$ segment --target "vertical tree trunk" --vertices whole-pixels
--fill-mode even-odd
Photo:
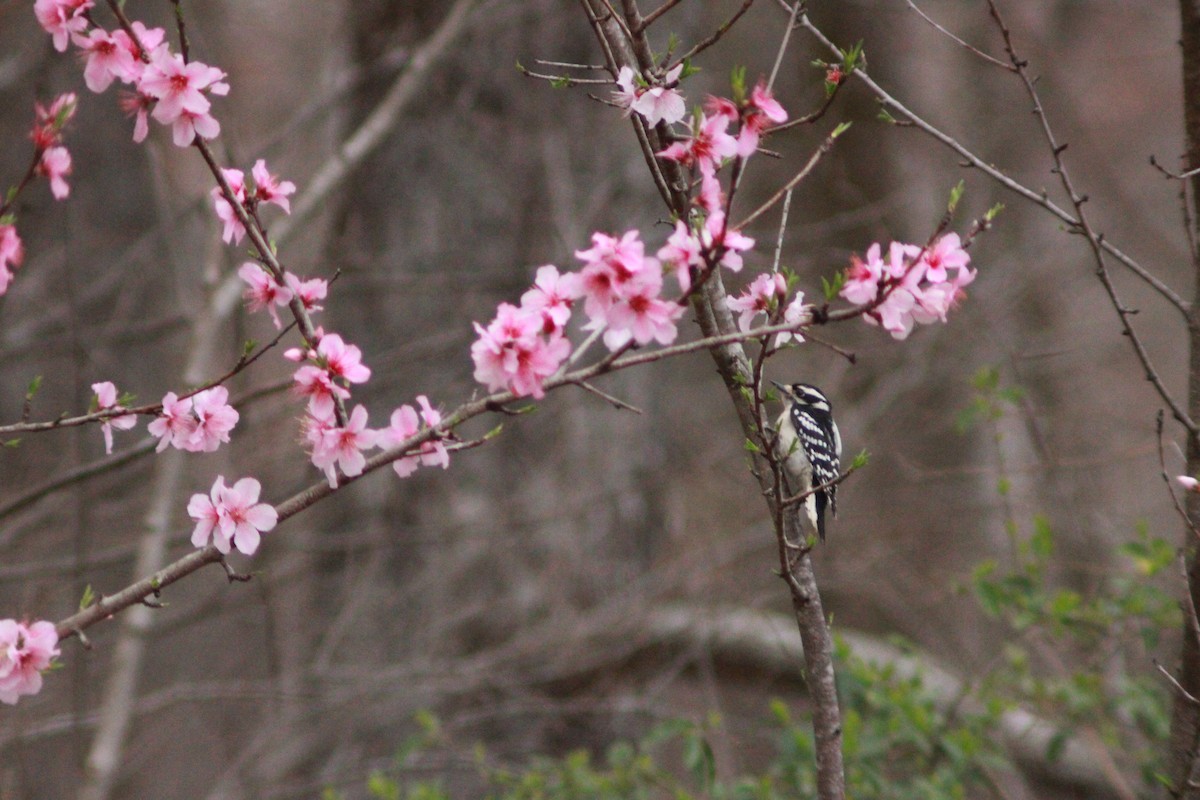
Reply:
[[[1186,139],[1185,172],[1200,167],[1200,4],[1192,0],[1180,0],[1184,115]],[[1200,798],[1200,790],[1193,788],[1197,782],[1197,749],[1200,744],[1200,707],[1191,699],[1176,692],[1173,709],[1168,770],[1173,797]],[[1184,689],[1194,697],[1200,696],[1200,643],[1194,634],[1195,628],[1189,609],[1200,607],[1200,556],[1194,540],[1187,543],[1187,574],[1191,605],[1184,603],[1185,615],[1179,680]],[[1200,418],[1200,280],[1200,258],[1193,252],[1193,271],[1196,275],[1194,295],[1188,326],[1189,362],[1188,385],[1188,412],[1192,419]],[[1187,470],[1192,476],[1200,472],[1200,448],[1195,437],[1190,437],[1187,446]],[[1187,493],[1187,512],[1193,527],[1200,527],[1200,495]],[[1200,179],[1192,177],[1187,186],[1194,209],[1200,196]]]

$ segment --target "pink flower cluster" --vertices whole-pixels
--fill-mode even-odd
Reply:
[[[560,274],[555,266],[540,267],[535,285],[522,298],[521,305],[501,304],[494,319],[486,326],[474,323],[478,337],[471,347],[475,379],[492,391],[508,390],[518,396],[544,397],[544,382],[559,370],[572,351],[564,329],[578,300],[589,320],[583,329],[602,333],[605,345],[614,352],[632,344],[670,344],[677,336],[677,321],[685,310],[681,302],[662,298],[664,272],[674,274],[685,297],[697,279],[721,265],[735,272],[743,267],[742,253],[754,247],[754,241],[728,226],[723,193],[716,175],[725,159],[752,154],[767,123],[786,121],[786,113],[761,82],[741,105],[710,97],[707,114],[698,115],[692,137],[672,144],[657,155],[700,170],[701,186],[697,201],[704,219],[693,227],[681,219],[657,256],[648,256],[636,229],[617,237],[599,232],[593,234],[591,247],[574,253],[583,263],[578,273]],[[682,66],[668,72],[661,84],[651,85],[627,68],[620,70],[614,99],[618,105],[642,115],[651,124],[671,124],[683,118],[684,101],[676,90]],[[788,316],[799,319],[799,298]],[[739,125],[737,137],[727,132],[734,121]]]
[[[702,173],[714,173],[724,159],[735,157],[746,159],[755,152],[762,134],[770,123],[781,123],[787,120],[787,113],[767,88],[764,81],[760,81],[752,91],[749,98],[740,106],[728,99],[709,96],[705,104],[705,112],[698,115],[694,121],[692,138],[676,142],[658,154],[661,158],[676,161],[687,166],[697,166]],[[727,132],[732,122],[740,123],[736,137]]]
[[[252,168],[253,186],[248,193],[244,172],[236,169],[221,169],[222,173],[238,203],[252,212],[259,203],[275,203],[286,213],[290,213],[290,202],[287,198],[297,190],[292,181],[280,181],[277,176],[270,174],[263,159],[258,159]],[[223,241],[240,243],[246,233],[245,228],[220,186],[211,189],[216,214],[223,225]]]
[[[160,439],[156,451],[161,452],[169,446],[190,452],[215,452],[221,444],[230,442],[229,434],[236,425],[240,417],[239,412],[228,404],[228,390],[222,386],[217,386],[181,399],[173,392],[168,392],[162,399],[162,414],[151,422],[148,428],[150,434]]]
[[[781,305],[789,295],[787,281],[781,273],[759,274],[742,295],[727,299],[726,303],[730,311],[739,315],[738,326],[744,332],[749,332],[759,314],[766,316],[769,323],[789,323],[798,328],[811,321],[811,307],[804,304],[804,292],[796,292],[791,302],[779,313]],[[785,331],[777,335],[776,344],[781,345],[792,340],[803,342],[803,335],[793,331]]]
[[[255,478],[242,478],[231,487],[225,485],[223,476],[218,476],[208,495],[197,493],[192,496],[187,507],[188,513],[196,522],[191,541],[195,547],[204,547],[211,541],[219,552],[227,555],[233,547],[244,554],[251,555],[257,550],[261,540],[261,534],[274,528],[278,520],[278,514],[270,504],[258,503],[262,485]]]
[[[560,274],[553,264],[538,268],[535,285],[522,296],[520,307],[504,302],[497,308],[497,316],[485,327],[475,322],[478,337],[471,347],[475,379],[494,391],[506,389],[518,396],[544,397],[544,382],[558,370],[573,350],[564,330],[579,299],[589,320],[584,330],[602,331],[605,344],[614,352],[632,343],[644,345],[654,341],[667,345],[677,337],[676,322],[684,310],[678,302],[661,298],[664,266],[659,259],[645,254],[645,247],[637,231],[632,229],[619,238],[598,232],[593,234],[591,248],[574,253],[584,264],[578,273]],[[688,238],[685,227],[684,240],[663,249],[682,259],[699,258],[702,250],[698,240]]]
[[[47,621],[40,621],[30,624],[20,623],[12,619],[2,619],[0,623],[0,702],[11,705],[16,703],[21,696],[33,695],[40,691],[43,681],[41,673],[48,668],[53,658],[59,655],[58,638],[54,624]]]
[[[93,5],[92,0],[36,0],[34,10],[39,23],[52,36],[56,49],[63,53],[72,41],[86,57],[84,76],[89,90],[101,94],[115,81],[134,87],[134,94],[121,104],[136,117],[134,141],[142,142],[148,133],[148,114],[162,124],[172,126],[174,144],[182,147],[190,145],[197,136],[207,139],[215,138],[220,132],[219,122],[211,115],[211,102],[207,94],[224,95],[230,90],[223,71],[199,62],[185,62],[181,55],[171,52],[162,28],[148,28],[139,21],[132,22],[128,30],[118,28],[112,31],[92,26],[88,11]]]
[[[379,446],[387,448],[397,447],[422,431],[422,422],[427,430],[433,428],[441,423],[442,419],[440,412],[432,408],[426,396],[420,395],[416,399],[421,408],[420,414],[411,406],[406,404],[395,410],[391,416],[389,428],[379,431]],[[418,454],[403,457],[393,462],[393,467],[399,477],[407,477],[417,470],[418,466],[439,466],[445,469],[449,467],[449,454],[445,445],[439,438],[422,443]]]
[[[945,323],[947,314],[965,295],[963,288],[974,280],[976,272],[968,268],[970,258],[957,234],[949,233],[926,248],[893,241],[885,259],[877,242],[868,249],[865,260],[854,257],[839,295],[851,303],[868,306],[864,314],[864,321],[882,327],[898,340],[906,339],[916,324],[928,324],[939,320]]]
[[[62,132],[75,113],[77,102],[75,93],[64,93],[47,108],[35,103],[35,121],[30,137],[34,142],[38,160],[35,173],[48,178],[53,196],[60,201],[69,196],[69,186],[66,180],[72,169],[72,161],[70,153],[62,143]]]

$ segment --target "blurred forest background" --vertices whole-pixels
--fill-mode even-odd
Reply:
[[[792,673],[718,653],[700,638],[666,641],[652,617],[682,608],[699,621],[735,608],[777,625],[780,640],[795,638],[786,589],[775,575],[775,544],[724,389],[703,353],[608,377],[601,385],[646,413],[618,411],[586,392],[556,391],[528,417],[475,420],[468,435],[506,423],[498,440],[405,481],[376,474],[279,527],[252,562],[253,582],[232,585],[213,567],[172,588],[135,634],[145,644],[115,767],[92,767],[123,620],[93,628],[90,652],[71,641],[42,695],[0,710],[0,797],[304,798],[334,785],[353,797],[370,769],[388,762],[421,708],[435,711],[461,757],[438,768],[467,773],[474,742],[512,759],[639,736],[660,719],[721,713],[727,722],[712,738],[719,767],[738,771],[761,760],[770,697],[803,711],[803,688]],[[748,210],[780,186],[839,121],[855,124],[795,196],[782,256],[810,295],[874,241],[925,241],[943,214],[951,186],[967,182],[957,229],[999,201],[1008,207],[971,251],[980,275],[948,325],[923,328],[902,344],[856,321],[819,332],[858,355],[854,366],[818,345],[791,349],[768,365],[769,378],[817,382],[832,398],[848,452],[869,449],[872,462],[841,489],[839,516],[815,563],[834,629],[904,637],[962,677],[985,675],[1003,656],[1007,633],[963,588],[982,559],[1008,564],[1040,514],[1056,536],[1051,579],[1084,595],[1128,566],[1113,551],[1144,528],[1175,543],[1181,529],[1160,479],[1153,416],[1160,405],[1124,339],[1081,239],[971,170],[919,132],[879,122],[874,98],[851,81],[825,120],[769,142],[784,158],[752,160],[744,185]],[[670,231],[626,120],[587,94],[608,95],[608,87],[558,89],[519,74],[515,61],[602,62],[579,4],[522,0],[482,4],[368,162],[281,249],[282,260],[301,275],[338,276],[321,321],[361,347],[375,378],[354,396],[380,413],[423,393],[447,409],[472,396],[471,325],[520,295],[541,263],[571,268],[592,231],[638,228],[656,248]],[[139,147],[113,95],[88,94],[74,58],[55,53],[25,0],[0,0],[0,184],[15,183],[26,167],[33,102],[76,90],[82,102],[66,141],[76,159],[69,202],[55,203],[43,186],[23,196],[18,214],[28,259],[0,307],[0,421],[19,420],[29,381],[43,375],[32,418],[86,410],[94,381],[110,380],[145,403],[230,368],[246,339],[269,340],[269,322],[238,309],[198,355],[196,326],[210,288],[244,259],[220,242],[202,162],[158,129]],[[260,477],[269,502],[320,479],[299,449],[298,403],[283,390],[294,367],[272,353],[229,385],[243,415],[230,447],[183,460],[174,483],[163,479],[164,457],[143,457],[14,509],[29,490],[104,457],[94,426],[29,437],[0,456],[0,615],[58,619],[72,612],[87,585],[106,593],[129,583],[146,530],[166,524],[169,558],[189,550],[186,499],[220,475]],[[1191,293],[1178,187],[1147,165],[1151,154],[1173,168],[1182,150],[1177,11],[1174,4],[1024,0],[1004,5],[1098,229],[1187,297]],[[259,156],[300,188],[379,101],[413,52],[443,22],[452,2],[217,0],[185,5],[194,57],[227,70],[233,91],[216,105],[227,163],[246,169]],[[941,36],[900,0],[809,3],[813,21],[844,47],[862,39],[872,77],[978,154],[1033,187],[1058,188],[1020,82]],[[774,2],[759,0],[684,86],[690,104],[727,89],[731,67],[745,64],[750,81],[769,70],[787,17]],[[1183,320],[1116,267],[1113,272],[1170,389],[1184,391]],[[825,52],[799,30],[784,60],[775,93],[795,117],[820,106]],[[927,0],[921,9],[968,41],[1003,58],[999,37],[982,4]],[[655,29],[693,43],[733,13],[740,1],[682,2]],[[1024,392],[997,420],[959,427],[983,369]],[[731,288],[768,266],[779,215],[768,215],[749,233],[761,244]],[[1009,776],[1005,797],[1085,796],[1069,786],[1046,788]],[[129,15],[170,28],[171,4],[133,1]],[[1153,655],[1173,664],[1178,638],[1171,627]],[[118,435],[118,451],[136,445],[141,432]],[[1183,459],[1169,443],[1167,468],[1180,472]],[[1148,656],[1128,669],[1153,676]]]

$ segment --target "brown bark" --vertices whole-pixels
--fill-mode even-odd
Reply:
[[[1190,0],[1180,0],[1184,115],[1186,142],[1185,172],[1200,167],[1200,5]],[[1172,795],[1179,797],[1200,797],[1200,789],[1194,788],[1197,783],[1197,749],[1200,744],[1200,707],[1191,699],[1177,693],[1174,699],[1168,767]],[[1188,414],[1194,420],[1200,415],[1200,302],[1200,259],[1193,253],[1193,270],[1197,276],[1194,297],[1188,320],[1189,361]],[[1184,620],[1179,682],[1194,697],[1200,695],[1200,643],[1193,634],[1193,619]],[[1193,540],[1187,544],[1188,591],[1192,594],[1190,608],[1200,607],[1200,555]],[[1188,439],[1187,464],[1188,475],[1200,473],[1200,447],[1195,436]],[[1193,527],[1200,525],[1200,495],[1188,493],[1187,512]],[[1188,186],[1193,208],[1200,193],[1200,184],[1194,176]]]

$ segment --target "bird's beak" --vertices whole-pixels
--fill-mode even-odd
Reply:
[[[790,394],[789,390],[785,385],[781,384],[777,381],[771,380],[771,384],[781,391],[785,396]]]

